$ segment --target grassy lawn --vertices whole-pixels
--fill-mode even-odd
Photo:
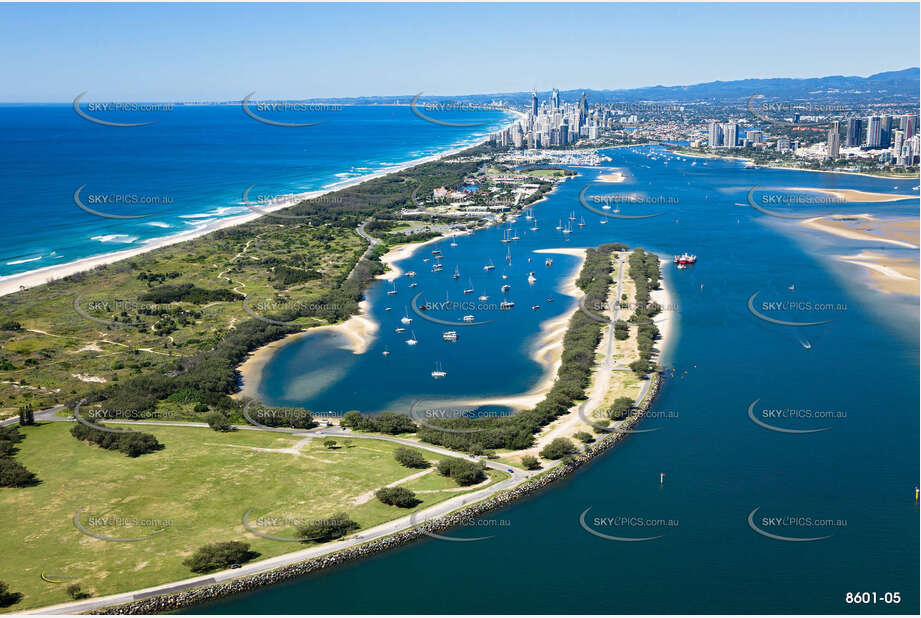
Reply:
[[[197,548],[209,542],[239,540],[247,542],[264,558],[300,550],[307,544],[269,540],[246,531],[241,521],[244,512],[252,508],[248,523],[256,529],[279,536],[291,536],[295,526],[283,524],[325,518],[343,510],[364,529],[407,514],[410,510],[384,505],[375,499],[356,506],[355,501],[361,495],[420,471],[398,465],[391,454],[398,445],[379,440],[338,437],[336,448],[326,449],[318,439],[298,445],[304,438],[253,431],[222,433],[196,427],[143,427],[143,431],[153,433],[166,448],[134,459],[75,440],[69,433],[70,423],[48,423],[22,429],[25,436],[16,458],[37,475],[42,483],[30,488],[0,488],[0,514],[5,530],[0,540],[0,579],[25,597],[6,611],[16,611],[70,600],[64,589],[76,581],[95,596],[136,589],[194,576],[181,562]],[[457,485],[433,472],[406,484],[411,489],[453,489]],[[137,542],[106,541],[82,534],[71,520],[81,508],[80,523],[94,533],[121,538],[151,537]],[[422,509],[463,492],[439,492],[419,494]],[[103,524],[93,519],[105,517],[142,520]],[[52,579],[74,578],[59,584],[42,581],[42,572]],[[258,518],[270,517],[281,523],[273,527]],[[419,450],[432,463],[441,457]],[[503,473],[490,473],[494,483]]]

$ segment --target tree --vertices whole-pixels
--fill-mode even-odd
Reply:
[[[8,584],[4,582],[0,581],[0,607],[8,607],[20,601],[23,595],[17,592],[9,592]]]
[[[416,497],[415,493],[403,487],[384,487],[375,492],[377,499],[384,504],[391,505],[403,508],[411,508],[420,502]]]
[[[236,541],[207,544],[201,547],[189,558],[182,563],[189,567],[192,572],[203,573],[229,567],[235,564],[242,564],[260,555],[250,550],[250,544]]]
[[[21,426],[33,425],[35,424],[33,408],[31,404],[26,404],[28,405],[19,407],[19,422]]]
[[[25,487],[37,484],[37,479],[35,474],[31,472],[16,460],[8,457],[4,457],[0,459],[0,487]]]
[[[328,438],[323,441],[323,445],[328,449],[331,449],[336,446],[337,443],[335,439]]]
[[[475,462],[460,458],[447,458],[439,461],[437,468],[438,472],[443,476],[449,477],[462,486],[473,485],[486,479],[483,463]]]
[[[634,401],[629,397],[617,397],[611,405],[608,411],[608,415],[611,420],[621,420],[627,418],[634,405]]]
[[[325,519],[311,521],[297,528],[297,536],[304,542],[324,542],[344,536],[350,532],[359,528],[359,524],[348,517],[346,513],[342,512]]]
[[[581,431],[574,434],[575,438],[586,444],[594,442],[594,437],[588,432]]]
[[[223,413],[215,411],[206,415],[205,419],[210,428],[219,432],[224,432],[231,431],[232,427],[227,418]]]
[[[535,470],[540,468],[540,464],[539,460],[535,457],[530,455],[526,455],[521,457],[521,463],[523,467],[528,470]]]
[[[571,441],[566,438],[556,438],[544,447],[540,452],[540,456],[546,459],[555,460],[560,459],[576,451],[576,447]]]
[[[402,465],[409,468],[415,468],[422,469],[427,468],[431,465],[418,451],[405,447],[398,447],[394,452],[394,458]]]
[[[66,592],[72,599],[77,600],[84,599],[90,597],[90,594],[84,591],[79,583],[75,583],[70,585],[66,588]]]

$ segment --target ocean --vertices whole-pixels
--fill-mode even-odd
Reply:
[[[456,537],[492,535],[480,542],[422,541],[358,562],[192,609],[189,613],[537,613],[916,613],[919,603],[917,470],[919,434],[918,299],[882,293],[873,287],[867,271],[834,258],[866,249],[917,258],[917,251],[830,236],[755,210],[747,201],[752,186],[761,194],[795,186],[917,195],[917,181],[746,167],[738,161],[673,156],[657,146],[605,150],[627,179],[621,184],[598,184],[602,170],[584,168],[533,209],[539,230],[523,217],[509,227],[521,240],[504,245],[505,225],[430,244],[399,264],[402,271],[416,270],[417,288],[408,289],[408,279],[375,283],[369,288],[370,314],[382,327],[364,354],[351,353],[337,333],[312,334],[284,347],[266,364],[258,395],[268,405],[299,405],[318,412],[407,410],[418,400],[515,395],[539,383],[544,370],[531,356],[544,322],[572,310],[575,302],[558,290],[578,265],[578,258],[557,254],[550,268],[534,250],[621,242],[662,254],[664,277],[674,297],[672,341],[663,357],[667,377],[648,417],[636,428],[656,430],[633,435],[562,482],[449,534]],[[468,311],[489,324],[449,327],[420,317],[411,302],[463,301],[468,286],[492,299],[511,298],[517,305],[509,311],[453,305],[437,317],[457,321]],[[918,198],[889,203],[795,206],[786,214],[873,213],[882,217],[918,217]],[[627,220],[585,208],[579,198],[584,188],[591,206],[592,196],[633,195],[636,201],[619,205],[620,214],[657,216]],[[679,271],[668,257],[685,251],[699,256],[696,265]],[[872,605],[848,602],[858,592],[876,592],[880,600]],[[431,272],[432,249],[443,252],[444,272]],[[593,532],[619,537],[656,537],[641,543],[602,538]],[[443,342],[441,333],[450,327],[459,331],[458,342]],[[569,239],[555,228],[576,216]],[[396,333],[404,312],[414,320],[405,333]],[[435,365],[448,372],[442,380],[429,376]],[[491,259],[496,270],[482,270]],[[419,345],[404,343],[413,334]]]
[[[257,116],[275,122],[321,122],[313,126],[293,127],[266,124],[247,115],[240,105],[182,105],[145,110],[106,111],[82,105],[80,110],[94,119],[120,123],[154,122],[144,126],[127,127],[96,124],[76,114],[72,105],[0,105],[0,173],[4,189],[0,207],[5,221],[0,236],[0,277],[137,247],[157,238],[198,229],[220,219],[249,213],[242,195],[251,186],[247,200],[253,206],[262,206],[260,199],[326,189],[424,157],[475,142],[513,118],[513,114],[489,110],[438,112],[437,119],[480,126],[457,127],[429,123],[414,115],[409,106],[344,106],[316,111],[264,111],[255,101],[247,107]],[[118,219],[87,212],[75,202],[104,215],[140,218]]]

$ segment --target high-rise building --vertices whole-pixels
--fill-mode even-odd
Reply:
[[[847,123],[846,138],[845,145],[848,147],[859,147],[861,139],[862,125],[860,118],[850,118]]]
[[[579,107],[579,111],[583,119],[587,118],[588,114],[588,106],[585,92],[583,91],[580,98]]]
[[[779,136],[777,142],[777,151],[782,152],[790,150],[790,139],[786,136]]]
[[[708,142],[710,149],[722,146],[722,129],[719,123],[715,121],[710,121],[708,128]]]
[[[839,125],[839,121],[832,121],[827,138],[827,154],[829,158],[837,159],[839,155],[840,144]]]
[[[535,91],[532,90],[531,112],[534,117],[537,117],[538,113],[538,99]]]
[[[735,123],[726,123],[723,128],[724,138],[724,146],[728,148],[735,148],[738,144],[738,125]]]
[[[887,115],[880,116],[880,147],[887,148],[890,146],[891,134],[891,118]]]
[[[900,117],[899,128],[904,133],[904,139],[908,140],[917,133],[917,116],[911,114],[907,114]]]
[[[560,102],[559,91],[558,89],[554,88],[551,93],[551,109],[554,111],[558,110],[560,106]]]
[[[867,135],[866,144],[867,148],[879,148],[882,142],[881,129],[881,120],[879,116],[870,116],[867,121]]]
[[[893,133],[892,144],[892,148],[891,148],[894,158],[899,159],[901,155],[904,143],[904,132],[901,130],[894,130]]]
[[[746,138],[750,140],[753,145],[758,144],[763,142],[763,132],[760,130],[750,129],[746,131]]]

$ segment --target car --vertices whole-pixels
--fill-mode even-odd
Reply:
[[[512,469],[511,468],[507,469],[508,472],[514,474],[515,471]]]
[[[242,565],[238,563],[233,563],[230,568],[233,569],[238,569],[242,567]]]

